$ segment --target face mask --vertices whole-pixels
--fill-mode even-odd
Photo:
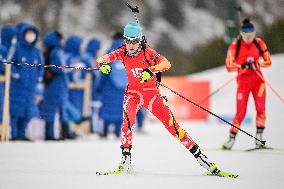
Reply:
[[[36,39],[36,34],[33,32],[31,32],[25,35],[25,40],[29,43],[33,43]]]

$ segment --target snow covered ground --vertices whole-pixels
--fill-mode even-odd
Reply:
[[[43,142],[39,141],[32,143],[16,142],[0,143],[0,189],[50,189],[61,188],[72,189],[79,188],[83,189],[116,188],[133,188],[137,189],[154,188],[161,188],[165,189],[172,188],[212,188],[216,189],[255,188],[259,189],[270,188],[284,188],[284,142],[283,138],[284,130],[284,104],[279,101],[268,87],[267,90],[267,128],[264,135],[268,146],[276,147],[283,149],[276,151],[266,151],[244,152],[243,150],[254,147],[254,140],[241,132],[238,136],[234,152],[221,152],[213,149],[220,147],[227,138],[229,127],[223,124],[212,117],[206,122],[197,121],[181,122],[182,125],[205,151],[206,155],[222,169],[241,175],[236,179],[201,176],[204,171],[188,151],[172,137],[167,132],[159,122],[147,122],[145,126],[145,134],[135,134],[133,149],[133,160],[135,167],[140,173],[136,175],[95,176],[95,172],[99,170],[110,170],[115,169],[120,159],[120,140],[110,137],[110,140],[100,140],[95,136],[88,136],[77,141],[57,142]],[[233,115],[235,110],[234,104],[235,82],[212,97],[212,112],[223,115]],[[264,71],[264,76],[279,93],[284,95],[284,89],[283,85],[284,75],[283,63],[284,55],[277,55],[273,57],[273,66]],[[228,74],[222,67],[217,69],[192,75],[191,78],[212,79],[212,91],[220,86],[234,75]],[[249,103],[248,114],[253,119],[241,128],[254,135],[255,131],[254,110],[254,103]]]

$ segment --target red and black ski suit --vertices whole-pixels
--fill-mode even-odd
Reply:
[[[252,93],[255,103],[256,113],[257,111],[256,120],[256,127],[260,129],[264,129],[266,117],[265,110],[266,93],[265,82],[262,74],[259,67],[267,67],[271,65],[270,53],[268,51],[266,45],[263,40],[259,38],[255,38],[254,41],[248,44],[244,42],[242,38],[237,40],[233,41],[228,50],[226,61],[226,67],[229,72],[236,71],[238,72],[237,81],[237,93],[236,97],[237,111],[233,121],[233,124],[239,128],[246,114],[248,98],[250,93]],[[256,69],[256,71],[246,68],[241,70],[241,65],[245,64],[250,61],[253,62]],[[230,131],[234,134],[238,132],[237,128],[232,127]],[[262,57],[264,61],[260,62],[258,58]]]
[[[128,56],[125,52],[125,46],[122,47],[106,55],[109,59],[111,63],[116,60],[121,60],[125,67],[128,79],[128,84],[125,93],[123,105],[124,110],[123,117],[123,123],[121,135],[122,148],[131,148],[132,144],[133,132],[136,116],[137,111],[141,108],[146,108],[155,116],[160,120],[168,131],[175,137],[182,142],[182,143],[187,149],[191,149],[195,144],[195,143],[189,136],[186,131],[182,129],[176,121],[169,108],[164,104],[163,99],[159,92],[156,75],[154,74],[149,80],[143,83],[140,83],[141,72],[145,69],[151,66],[158,65],[161,61],[166,60],[165,58],[152,49],[147,45],[145,49],[142,49],[140,53],[137,56],[133,57]],[[155,73],[156,70],[152,70]]]

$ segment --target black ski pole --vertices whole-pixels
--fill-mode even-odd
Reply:
[[[15,65],[19,66],[23,66],[38,67],[50,68],[65,69],[69,69],[82,70],[91,71],[95,70],[99,70],[99,68],[92,68],[90,67],[88,68],[76,66],[61,66],[53,65],[37,64],[33,64],[25,62],[20,62],[4,61],[0,61],[0,63],[5,64]]]
[[[224,88],[236,78],[238,76],[235,76],[229,80],[220,87],[214,91],[202,100],[197,104],[201,105],[205,102],[211,97],[217,93]]]
[[[133,7],[127,2],[125,2],[126,6],[130,9],[131,9],[131,10],[134,14],[135,19],[137,23],[139,23],[136,13],[140,13],[139,12],[138,6]]]
[[[235,7],[236,10],[238,14],[238,28],[236,29],[240,30],[242,19],[242,11],[243,11],[241,6],[237,6],[239,7]]]
[[[245,131],[240,128],[229,122],[223,118],[207,109],[200,105],[187,98],[170,88],[166,86],[161,83],[158,83],[162,86],[166,88],[172,92],[180,97],[196,106],[201,109],[205,111],[214,116],[222,121],[235,128],[249,136],[260,142],[264,145],[265,145],[266,141],[263,141],[255,137],[249,133]]]

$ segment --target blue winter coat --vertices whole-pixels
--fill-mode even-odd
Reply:
[[[10,59],[14,52],[15,48],[15,44],[13,44],[13,49],[11,48],[12,44],[12,38],[16,36],[17,32],[15,28],[11,25],[6,25],[2,27],[1,32],[1,36],[0,55],[0,61],[10,61],[9,59]],[[4,102],[4,83],[0,83],[0,122],[2,122],[3,108]],[[0,63],[0,74],[4,74],[5,70],[5,65],[2,63]],[[8,58],[8,54],[9,54],[9,58]]]
[[[49,69],[54,75],[53,79],[49,83],[45,85],[43,96],[43,100],[40,104],[40,113],[41,117],[47,121],[54,121],[56,111],[59,111],[59,109],[62,109],[62,105],[67,101],[68,95],[68,82],[67,75],[63,69]],[[62,66],[66,65],[66,60],[62,46],[60,44],[60,40],[61,40],[55,32],[48,32],[45,36],[43,40],[45,47],[51,50],[49,56],[50,65]]]
[[[16,28],[11,25],[6,25],[2,27],[1,32],[1,37],[0,54],[0,60],[5,61],[7,61],[8,55],[13,56],[8,53],[12,52],[9,52],[12,45],[12,41],[13,37],[16,37],[17,33]],[[2,72],[3,73],[5,68],[4,64],[0,64],[0,72]],[[9,59],[8,61],[10,61]]]
[[[20,117],[24,118],[29,119],[33,117],[38,116],[38,109],[35,103],[36,88],[40,78],[42,77],[42,73],[43,69],[40,67],[32,67],[23,65],[19,66],[13,65],[12,67],[10,91],[10,115],[16,117]],[[22,63],[24,62],[32,64],[42,64],[43,62],[42,54],[38,48],[36,47],[36,43],[38,39],[38,30],[33,26],[29,24],[25,24],[27,25],[22,26],[20,31],[18,33],[18,37],[15,54],[12,59],[13,62]],[[27,43],[25,39],[25,32],[28,30],[33,30],[36,34],[36,40],[31,44]]]
[[[80,48],[82,42],[82,38],[78,36],[74,35],[69,37],[66,41],[64,48],[65,54],[66,52],[68,57],[67,60],[67,65],[72,66],[78,66],[78,64],[85,64],[81,61]],[[82,116],[83,108],[83,99],[84,95],[83,90],[79,90],[75,89],[77,90],[69,90],[69,100],[74,107],[79,111],[80,117]],[[84,79],[83,78],[83,73],[84,72],[76,70],[78,71],[73,71],[68,74],[69,80],[72,82],[79,82]]]
[[[82,60],[86,65],[88,67],[97,67],[96,64],[97,53],[101,47],[101,43],[98,39],[94,38],[92,38],[89,42],[86,49],[85,53],[82,56]],[[98,97],[97,90],[101,75],[101,72],[100,72],[96,70],[90,73],[92,73],[92,100],[98,100]]]
[[[126,74],[125,69],[122,62],[120,61],[115,61],[110,64],[112,67],[112,72],[108,75],[102,75],[101,81],[100,82],[99,89],[101,90],[102,102],[103,105],[100,111],[100,117],[106,121],[109,122],[121,122],[122,120],[123,108],[123,100],[125,88],[127,84],[127,78]],[[116,49],[122,45],[123,45],[123,41],[122,39],[118,39],[113,42],[113,43],[111,47],[107,52],[108,53]]]
[[[4,83],[2,82],[0,82],[0,122],[2,122],[3,108],[4,102],[3,104],[4,96]],[[5,61],[6,53],[7,55],[6,47],[4,47],[4,46],[0,44],[0,61]],[[5,66],[4,64],[0,63],[0,75],[4,74]]]
[[[95,67],[96,65],[96,61],[95,63],[97,56],[97,54],[101,47],[101,41],[96,38],[92,38],[87,45],[85,52],[82,56],[82,61],[89,67]]]
[[[0,61],[6,61],[7,53],[7,48],[4,46],[0,44]],[[4,74],[5,66],[5,64],[1,63],[0,64],[0,74]]]
[[[78,62],[79,63],[83,64],[81,60],[80,47],[82,43],[82,38],[78,36],[74,35],[72,36],[71,36],[67,39],[65,44],[64,46],[64,50],[68,57],[67,60],[67,65],[70,66],[77,66]],[[83,79],[81,71],[72,71],[74,72],[70,72],[69,77],[70,81],[80,81],[78,80]],[[80,77],[77,77],[77,75],[80,75]]]
[[[15,27],[11,25],[7,25],[3,26],[3,27],[1,31],[1,44],[7,48],[8,51],[12,44],[12,39],[17,35],[17,31]]]
[[[7,54],[7,48],[4,46],[0,44],[0,59],[1,61],[5,61]]]

